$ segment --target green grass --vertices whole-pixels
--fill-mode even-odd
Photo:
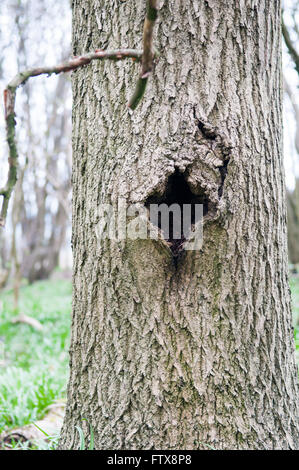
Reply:
[[[0,359],[2,367],[0,369],[0,433],[5,429],[28,424],[42,417],[47,407],[56,400],[65,396],[68,368],[68,355],[70,324],[71,298],[71,282],[64,280],[57,281],[42,281],[22,288],[20,294],[20,312],[37,319],[44,326],[42,331],[35,330],[29,325],[20,323],[12,325],[11,321],[15,314],[12,309],[12,292],[6,292],[0,296],[3,305],[0,314]]]

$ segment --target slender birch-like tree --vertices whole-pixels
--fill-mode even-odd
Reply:
[[[143,100],[133,113],[126,106],[134,83],[140,76],[140,66],[127,62],[94,62],[73,72],[73,232],[74,272],[73,315],[67,409],[60,441],[60,449],[76,449],[80,445],[76,425],[82,428],[87,439],[92,427],[96,449],[200,449],[209,444],[216,449],[298,449],[297,382],[288,280],[285,195],[281,138],[281,1],[159,0],[154,45],[159,54]],[[117,205],[120,198],[127,203],[172,202],[182,204],[193,198],[204,205],[203,245],[199,251],[185,251],[183,242],[176,251],[170,241],[147,239],[99,239],[97,232],[100,204]],[[140,48],[145,2],[90,0],[73,0],[73,52],[75,56],[100,48]]]

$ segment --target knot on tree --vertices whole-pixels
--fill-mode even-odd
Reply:
[[[159,229],[161,235],[167,243],[176,258],[184,249],[185,244],[194,231],[195,226],[201,220],[203,224],[208,221],[218,221],[221,211],[221,203],[228,165],[230,158],[232,146],[223,132],[207,123],[197,120],[198,130],[195,134],[195,144],[193,148],[194,160],[183,168],[179,162],[174,162],[174,171],[154,188],[144,202],[150,213],[150,219]],[[162,210],[165,205],[168,209],[169,225],[163,226]],[[184,209],[189,206],[190,215],[188,224],[184,223]],[[161,209],[160,213],[156,207],[157,217],[152,219],[151,210],[152,205],[157,206]],[[201,211],[197,211],[197,206],[201,206]]]

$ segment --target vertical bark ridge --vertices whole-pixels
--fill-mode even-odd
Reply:
[[[157,47],[161,52],[143,102],[133,115],[125,107],[139,70],[128,63],[99,63],[73,73],[74,112],[73,117],[73,226],[74,280],[71,364],[67,411],[60,446],[64,448],[75,448],[79,440],[72,430],[79,423],[88,434],[86,418],[93,427],[97,449],[199,449],[206,443],[218,449],[281,449],[298,448],[298,432],[296,400],[297,391],[287,270],[285,193],[282,166],[281,127],[280,3],[267,0],[243,2],[213,0],[197,1],[161,0],[157,28]],[[129,203],[145,202],[152,193],[161,188],[176,169],[188,173],[194,184],[204,185],[208,198],[215,198],[219,184],[217,211],[204,225],[204,244],[200,251],[183,253],[176,266],[171,253],[161,242],[150,240],[97,241],[98,204],[108,202],[116,205],[119,196]],[[99,47],[137,47],[140,43],[145,10],[143,2],[90,0],[73,0],[73,35],[74,55]],[[201,123],[210,126],[217,142],[216,161],[209,154],[213,141],[203,132]],[[227,172],[220,174],[221,161]]]

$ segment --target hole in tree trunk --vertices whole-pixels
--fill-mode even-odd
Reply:
[[[200,219],[201,215],[205,216],[208,212],[208,206],[209,200],[203,190],[200,190],[198,194],[194,194],[191,190],[185,178],[184,174],[176,170],[168,179],[165,191],[162,194],[156,193],[151,194],[146,201],[146,206],[150,212],[150,221],[159,228],[164,238],[168,243],[175,257],[179,255],[184,248],[184,243],[188,238],[193,227]],[[154,207],[156,205],[160,206],[164,204],[169,208],[168,225],[165,231],[165,218],[163,223],[160,210],[156,213]],[[183,215],[187,208],[183,205],[189,205],[190,217],[187,216],[188,226],[183,224]],[[171,206],[177,204],[181,210],[172,212]],[[202,212],[199,212],[195,205],[202,205]],[[153,212],[157,216],[152,217]],[[179,216],[180,220],[177,219]]]

